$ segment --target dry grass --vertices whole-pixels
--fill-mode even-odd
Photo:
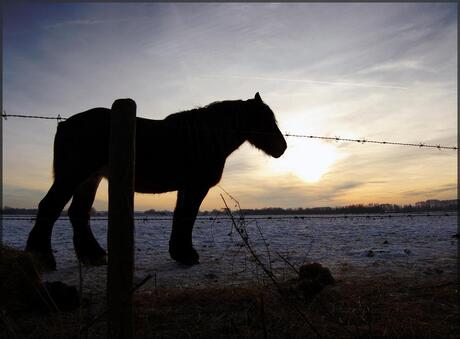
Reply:
[[[247,286],[223,288],[167,289],[144,290],[135,294],[134,302],[135,318],[135,333],[137,338],[313,338],[459,338],[458,282],[455,276],[425,276],[416,281],[408,278],[399,278],[389,275],[369,277],[340,279],[312,298],[305,295],[297,281],[280,282],[277,286]],[[105,306],[100,302],[105,296],[98,296],[99,304],[95,304],[88,300],[80,310],[50,314],[27,308],[24,290],[34,293],[34,284],[40,279],[29,257],[20,251],[6,251],[2,249],[0,260],[0,338],[105,338],[106,323],[102,315],[93,323],[93,319],[104,312]],[[82,331],[88,324],[92,324],[87,331]],[[305,323],[306,316],[312,326]]]
[[[399,280],[380,282],[368,280],[340,281],[324,290],[309,303],[304,299],[303,295],[292,282],[282,284],[285,292],[282,297],[276,290],[265,287],[175,290],[158,290],[154,292],[145,292],[136,297],[136,337],[177,338],[293,338],[318,337],[292,307],[294,301],[309,318],[322,338],[457,338],[460,333],[458,323],[457,285],[455,281],[437,281],[434,286],[432,280],[421,285]]]
[[[22,251],[3,246],[0,246],[0,304],[2,308],[7,308],[10,310],[20,310],[27,306],[41,288],[41,279],[39,271],[36,269],[37,265],[32,256]]]
[[[458,284],[455,278],[448,280],[427,280],[423,282],[417,282],[389,277],[385,280],[373,279],[365,279],[349,281],[344,281],[318,295],[315,301],[311,304],[310,313],[316,317],[322,315],[318,320],[317,324],[322,324],[325,337],[332,337],[329,329],[334,328],[334,324],[341,324],[342,328],[347,328],[351,337],[365,337],[378,338],[382,337],[397,338],[456,338],[460,335],[458,323],[459,314],[458,303]],[[341,337],[346,333],[339,332]]]
[[[421,283],[398,280],[377,281],[370,279],[338,281],[335,285],[327,287],[309,304],[294,283],[283,283],[284,293],[282,297],[276,289],[260,286],[252,287],[184,289],[160,289],[138,292],[135,297],[135,325],[137,338],[293,338],[317,337],[292,307],[293,300],[308,317],[322,338],[456,338],[460,335],[458,321],[458,286],[455,281],[438,280]],[[3,326],[0,337],[13,337],[12,332],[19,338],[77,338],[82,326],[78,311],[73,312],[47,315],[35,313],[25,313],[19,316],[9,317],[7,312],[3,312]],[[102,321],[96,322],[82,337],[96,338],[104,336],[106,322]]]

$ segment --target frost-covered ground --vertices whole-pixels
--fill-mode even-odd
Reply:
[[[455,274],[456,270],[458,240],[452,237],[457,233],[457,215],[441,215],[437,216],[395,217],[390,218],[370,217],[327,218],[323,216],[319,218],[255,220],[246,217],[246,228],[253,247],[263,262],[282,278],[292,276],[292,270],[279,254],[296,267],[305,262],[319,262],[329,268],[334,276],[387,275],[403,276],[411,278]],[[256,282],[261,282],[265,277],[245,248],[238,233],[232,229],[230,220],[213,221],[200,219],[194,226],[194,244],[200,255],[200,264],[192,267],[184,267],[171,260],[168,253],[168,242],[171,220],[136,221],[136,266],[135,279],[139,280],[149,274],[156,276],[145,286],[172,287],[185,287],[225,285]],[[73,285],[78,281],[78,264],[73,250],[71,228],[68,219],[59,219],[55,226],[52,241],[59,270],[44,275],[45,280],[61,280]],[[3,220],[3,243],[18,248],[23,248],[28,234],[33,224],[29,221]],[[83,268],[84,289],[102,291],[105,287],[106,266]],[[107,221],[92,221],[94,233],[102,245],[106,248]]]

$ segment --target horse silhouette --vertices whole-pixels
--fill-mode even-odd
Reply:
[[[278,127],[274,114],[257,93],[253,99],[216,102],[203,107],[169,115],[164,120],[136,119],[135,191],[143,193],[158,193],[178,191],[169,244],[169,252],[172,259],[187,265],[199,264],[199,256],[192,244],[192,230],[200,206],[209,189],[220,181],[227,157],[246,141],[276,159],[283,154],[287,146],[284,138]],[[108,167],[111,110],[106,108],[95,108],[75,115],[59,123],[54,142],[54,182],[45,197],[40,201],[35,224],[28,237],[26,250],[36,254],[46,269],[57,269],[51,246],[52,227],[68,201],[72,198],[68,213],[73,229],[73,242],[77,258],[86,265],[101,265],[106,263],[106,253],[94,237],[89,224],[90,212],[101,177],[107,177]]]

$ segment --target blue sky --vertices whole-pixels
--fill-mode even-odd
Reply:
[[[130,97],[137,101],[139,116],[160,120],[171,113],[204,105],[217,100],[252,98],[257,90],[274,111],[283,132],[455,145],[457,138],[457,4],[416,3],[278,4],[198,4],[106,3],[10,5],[4,8],[3,63],[4,108],[9,114],[70,115],[98,106],[109,107],[118,97]],[[385,146],[322,142],[289,138],[286,155],[274,160],[245,144],[228,159],[221,185],[239,199],[243,207],[281,206],[285,207],[337,205],[372,202],[408,203],[431,198],[456,198],[457,152]],[[55,122],[36,120],[16,120],[11,118],[4,122],[3,140],[4,154],[4,205],[34,208],[52,183],[52,144],[56,126]],[[173,209],[175,193],[155,196],[136,195],[136,209]],[[213,189],[203,204],[203,209],[222,208],[217,189]],[[107,205],[107,186],[104,182],[99,190],[95,207],[104,210]]]

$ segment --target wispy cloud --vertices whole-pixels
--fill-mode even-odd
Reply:
[[[57,22],[52,24],[44,25],[43,28],[46,29],[59,29],[72,26],[91,26],[103,24],[110,24],[124,22],[131,21],[134,19],[126,18],[121,18],[119,19],[103,19],[105,20],[97,19],[78,19],[65,21],[61,22]]]
[[[285,82],[302,83],[316,85],[344,86],[360,87],[373,88],[396,89],[408,89],[408,87],[389,84],[368,83],[347,81],[327,81],[304,79],[283,78],[275,77],[248,76],[226,75],[221,76],[209,75],[202,75],[197,78],[220,79],[250,80],[258,80],[276,82]]]
[[[430,198],[435,197],[439,197],[440,194],[444,194],[445,193],[450,194],[452,198],[455,198],[457,191],[458,187],[456,183],[452,183],[450,184],[445,184],[440,187],[435,187],[427,189],[426,188],[424,189],[408,190],[402,193],[403,195],[411,197],[416,196],[426,197]]]
[[[415,71],[420,71],[429,72],[433,73],[435,71],[423,64],[422,60],[410,59],[404,60],[398,60],[394,62],[385,62],[375,65],[369,67],[361,70],[355,74],[367,74],[385,72],[392,72]]]

